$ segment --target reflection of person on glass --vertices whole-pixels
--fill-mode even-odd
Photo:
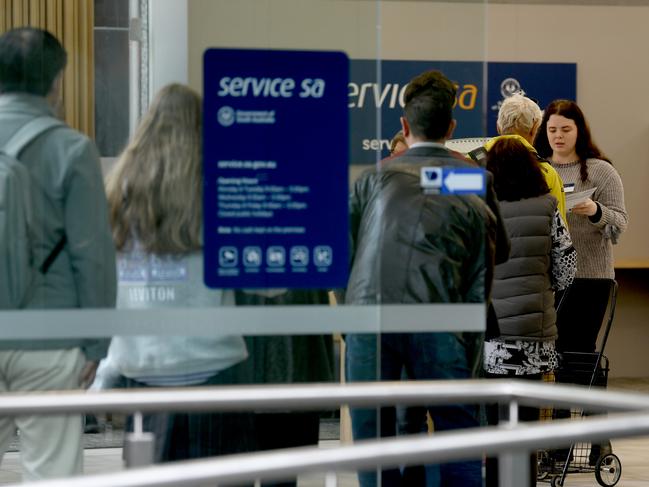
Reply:
[[[201,99],[193,90],[175,83],[165,87],[158,93],[131,140],[108,177],[107,188],[111,220],[119,265],[118,308],[138,309],[234,305],[233,291],[207,289],[203,283],[202,228]],[[99,383],[111,367],[127,379],[127,387],[212,386],[236,382],[232,366],[246,359],[247,352],[242,336],[218,336],[218,326],[215,322],[215,334],[201,337],[181,336],[116,336],[112,340],[107,357],[100,368]],[[156,433],[156,462],[211,456],[250,450],[251,414],[183,413],[150,413],[145,416],[145,430]],[[178,323],[178,334],[182,335],[182,324]]]
[[[8,143],[16,147],[22,135],[23,148],[18,154],[20,163],[15,166],[3,163],[0,197],[0,290],[2,307],[7,306],[6,299],[15,292],[18,301],[12,307],[34,309],[90,308],[112,308],[116,301],[115,254],[110,233],[107,208],[97,151],[90,138],[55,120],[60,105],[67,54],[61,43],[50,32],[30,27],[5,30],[0,40],[0,147],[9,152]],[[45,336],[39,339],[0,341],[0,394],[21,392],[66,390],[84,387],[93,380],[98,361],[105,356],[108,341],[104,339],[62,338],[51,340]],[[83,472],[82,416],[78,414],[63,415],[0,416],[0,462],[18,430],[20,441],[20,460],[25,481],[78,475]],[[20,281],[30,274],[23,266],[13,275],[15,255],[11,250],[13,242],[24,243],[19,250],[31,256],[34,268],[31,285],[25,290]],[[26,223],[12,200],[11,192],[31,198],[31,221]],[[67,325],[63,318],[52,319],[45,311],[41,323],[53,330],[65,330]],[[29,237],[21,241],[15,231],[22,223],[29,224]],[[15,187],[20,180],[18,169],[26,170],[32,184]],[[52,123],[49,129],[36,135],[38,126],[44,122]],[[89,330],[101,325],[90,318],[85,323]],[[78,74],[74,63],[67,72],[74,77]],[[3,326],[10,327],[11,319],[3,316]]]
[[[500,337],[485,341],[484,367],[487,378],[512,378],[541,381],[544,373],[553,371],[558,363],[555,342],[557,335],[554,290],[564,290],[573,280],[576,270],[576,253],[558,207],[557,200],[551,195],[536,156],[521,142],[514,138],[504,138],[492,145],[487,157],[487,169],[493,173],[495,187],[512,245],[512,259],[496,266],[493,290],[493,301],[501,333]],[[498,486],[498,463],[496,458],[488,458],[486,466],[486,487]],[[537,408],[520,407],[521,421],[539,421],[539,412]],[[487,412],[489,424],[498,424],[498,405],[488,405]],[[536,486],[536,451],[530,461],[530,485]]]
[[[350,206],[352,245],[352,266],[345,297],[346,304],[427,303],[484,302],[487,269],[492,261],[493,246],[485,245],[496,220],[480,197],[429,194],[421,186],[421,169],[430,166],[474,167],[471,163],[443,146],[455,127],[452,111],[456,93],[455,85],[440,72],[429,71],[413,79],[406,90],[402,127],[409,148],[403,155],[392,158],[379,170],[373,168],[365,172],[354,185]],[[482,347],[482,334],[462,333],[459,328],[457,333],[395,333],[347,335],[346,372],[348,381],[399,380],[404,366],[408,376],[417,380],[432,379],[455,379],[471,377]],[[431,485],[482,486],[481,461],[477,459],[425,469],[427,478],[405,479],[398,469],[384,470],[381,475],[383,487],[402,485],[414,486]],[[382,409],[378,423],[376,410],[352,408],[352,429],[355,440],[395,435],[395,407]],[[427,406],[437,431],[479,426],[476,407],[472,405]],[[376,472],[360,472],[359,477],[361,487],[375,486],[378,482]]]

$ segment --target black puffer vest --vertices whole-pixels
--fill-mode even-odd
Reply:
[[[552,221],[557,205],[556,199],[550,195],[543,196],[512,202],[500,202],[501,211],[511,242],[511,252],[509,261],[496,266],[493,290],[493,302],[498,319],[502,338],[541,341],[555,340],[557,336],[556,317],[554,306],[554,295],[551,285],[551,252],[552,244],[551,231]]]

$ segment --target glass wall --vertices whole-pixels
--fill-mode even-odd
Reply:
[[[139,0],[94,1],[92,50],[79,58],[68,30],[60,35],[74,69],[94,72],[80,91],[95,94],[85,106],[95,126],[72,125],[86,133],[102,158],[101,175],[91,143],[55,127],[21,153],[32,170],[34,223],[25,237],[31,263],[19,271],[34,276],[1,312],[0,378],[16,353],[46,353],[29,361],[41,372],[57,359],[73,368],[64,384],[60,376],[3,391],[67,389],[93,382],[84,362],[105,358],[92,388],[219,387],[231,385],[468,378],[480,370],[493,263],[498,258],[494,215],[487,208],[486,182],[473,165],[453,173],[459,162],[445,152],[444,145],[466,154],[497,134],[496,118],[503,101],[521,89],[543,108],[555,98],[576,99],[583,107],[596,139],[614,161],[627,189],[627,210],[640,214],[646,166],[634,162],[644,154],[646,99],[635,87],[649,69],[640,53],[649,6],[556,4],[549,2],[342,0]],[[183,412],[145,417],[145,426],[158,434],[157,461],[312,444],[321,440],[363,438],[448,429],[474,423],[431,421],[439,411],[407,410],[355,411],[345,409],[311,412],[196,414]],[[441,134],[413,124],[420,111],[403,112],[413,96],[410,80],[429,70],[440,70],[454,86],[453,120]],[[122,432],[132,427],[130,419],[110,414],[87,419],[86,432],[101,446],[120,446]],[[630,226],[613,253],[618,267],[646,268],[644,229]],[[403,155],[391,142],[401,129],[415,153]],[[73,14],[57,3],[57,14],[76,27]],[[61,436],[78,437],[79,431],[63,424]],[[630,50],[635,58],[633,65],[616,53]],[[13,131],[0,129],[0,143],[5,144]],[[610,17],[631,28],[611,27]],[[46,477],[61,475],[54,469],[41,474]]]
[[[422,187],[420,168],[393,173],[407,182],[409,197],[400,199],[377,189],[384,183],[393,135],[400,130],[410,79],[432,69],[441,70],[458,93],[451,99],[458,122],[455,138],[486,136],[485,4],[481,3],[397,2],[354,0],[139,1],[93,2],[94,49],[84,61],[94,66],[94,130],[86,130],[102,158],[102,174],[98,172],[96,155],[87,140],[69,134],[85,147],[83,155],[56,156],[54,175],[38,167],[34,176],[45,190],[34,199],[34,262],[50,264],[36,271],[24,297],[3,309],[3,362],[25,353],[38,371],[66,365],[70,370],[39,383],[3,384],[7,391],[66,389],[92,385],[93,390],[335,382],[439,378],[452,376],[412,368],[414,355],[427,345],[416,337],[465,335],[471,355],[480,349],[468,336],[481,337],[485,324],[484,286],[486,235],[480,195],[427,196],[441,190]],[[315,444],[320,440],[352,441],[349,411],[343,410],[202,414],[183,412],[144,415],[144,429],[156,433],[155,461],[162,461]],[[79,472],[79,417],[56,426],[71,445],[65,459],[30,441],[31,426],[17,422],[23,451],[49,456],[53,469],[24,464],[25,478],[62,476]],[[85,438],[100,446],[119,447],[123,433],[133,428],[131,417],[111,413],[85,417]],[[42,165],[43,147],[56,154],[58,127],[24,151],[24,158]],[[356,425],[369,413],[373,427],[356,430],[357,440],[389,433],[373,411],[360,411]],[[380,335],[412,340],[412,349],[388,350]],[[464,205],[470,209],[467,228],[445,218]],[[95,380],[85,362],[102,359]],[[373,193],[361,189],[362,179],[378,186]],[[420,415],[416,433],[428,429],[425,417]],[[439,151],[450,131],[435,136]],[[440,210],[425,209],[426,202],[442,202]],[[370,219],[359,206],[374,205]],[[452,238],[463,239],[471,248],[463,249]],[[121,463],[117,454],[106,471]]]

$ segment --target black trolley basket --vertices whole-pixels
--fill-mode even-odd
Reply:
[[[583,385],[590,387],[606,387],[609,369],[609,362],[604,352],[614,318],[618,286],[616,281],[611,279],[577,278],[558,300],[557,313],[559,366],[555,371],[556,382]],[[573,443],[568,450],[540,451],[538,455],[538,480],[550,482],[552,487],[563,486],[567,475],[575,473],[594,473],[597,482],[603,487],[616,485],[621,477],[622,467],[620,460],[611,450],[587,443]],[[570,411],[554,410],[552,418],[579,418],[585,415],[584,411],[574,409]]]

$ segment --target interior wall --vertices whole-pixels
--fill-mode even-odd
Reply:
[[[619,285],[617,307],[609,340],[604,351],[610,361],[610,377],[649,377],[649,355],[647,351],[647,343],[649,343],[649,328],[646,321],[649,316],[649,269],[622,269],[617,271],[616,276]]]
[[[649,377],[649,357],[645,345],[649,340],[649,328],[645,325],[649,311],[649,269],[620,269],[649,266],[649,227],[642,221],[649,210],[645,189],[649,180],[649,98],[643,89],[643,80],[649,79],[649,58],[646,54],[649,36],[646,26],[649,19],[649,6],[626,6],[490,5],[488,18],[487,58],[494,61],[577,62],[577,100],[588,118],[595,141],[612,160],[623,180],[626,204],[630,220],[629,228],[615,248],[615,253],[619,290],[617,312],[605,352],[610,359],[611,377]]]
[[[576,62],[578,66],[578,100],[587,115],[596,141],[611,158],[622,176],[631,224],[615,250],[617,265],[621,267],[649,267],[649,226],[633,224],[635,218],[648,212],[649,204],[643,193],[649,177],[649,99],[637,85],[649,77],[649,57],[644,54],[649,41],[649,6],[524,5],[409,1],[382,1],[378,9],[376,2],[361,0],[306,1],[300,0],[188,0],[189,84],[202,92],[202,52],[209,47],[240,47],[310,49],[338,49],[346,51],[351,58],[371,58],[425,60],[476,60],[532,62]],[[381,26],[379,44],[376,29],[377,21]]]
[[[375,2],[367,1],[257,0],[188,0],[189,20],[189,84],[202,93],[202,58],[204,50],[210,47],[343,50],[351,57],[372,59],[377,57],[376,27],[377,15]]]
[[[640,223],[649,210],[645,194],[649,176],[649,97],[643,90],[644,80],[649,79],[649,58],[646,54],[646,47],[649,43],[649,32],[646,28],[649,17],[649,6],[591,6],[491,5],[489,9],[487,47],[488,59],[500,61],[577,62],[578,100],[590,123],[593,136],[600,147],[612,160],[622,177],[625,189],[625,198],[630,217],[630,224],[615,251],[617,265],[626,267],[649,266],[649,247],[645,244],[649,238],[649,227]]]
[[[643,90],[645,80],[649,79],[649,57],[645,54],[649,39],[649,6],[573,5],[506,4],[422,1],[381,1],[379,9],[376,2],[364,0],[188,0],[188,77],[190,85],[202,92],[202,54],[207,47],[229,47],[345,50],[351,58],[382,59],[535,62],[577,62],[577,97],[589,120],[595,140],[613,161],[623,180],[630,225],[615,250],[617,267],[649,267],[649,225],[644,225],[642,219],[649,211],[649,203],[645,196],[649,178],[649,98]],[[620,290],[618,315],[609,346],[613,376],[649,376],[649,355],[639,350],[649,339],[643,318],[649,314],[649,289],[638,276],[646,276],[646,271],[620,271]],[[381,26],[378,43],[376,24]]]

